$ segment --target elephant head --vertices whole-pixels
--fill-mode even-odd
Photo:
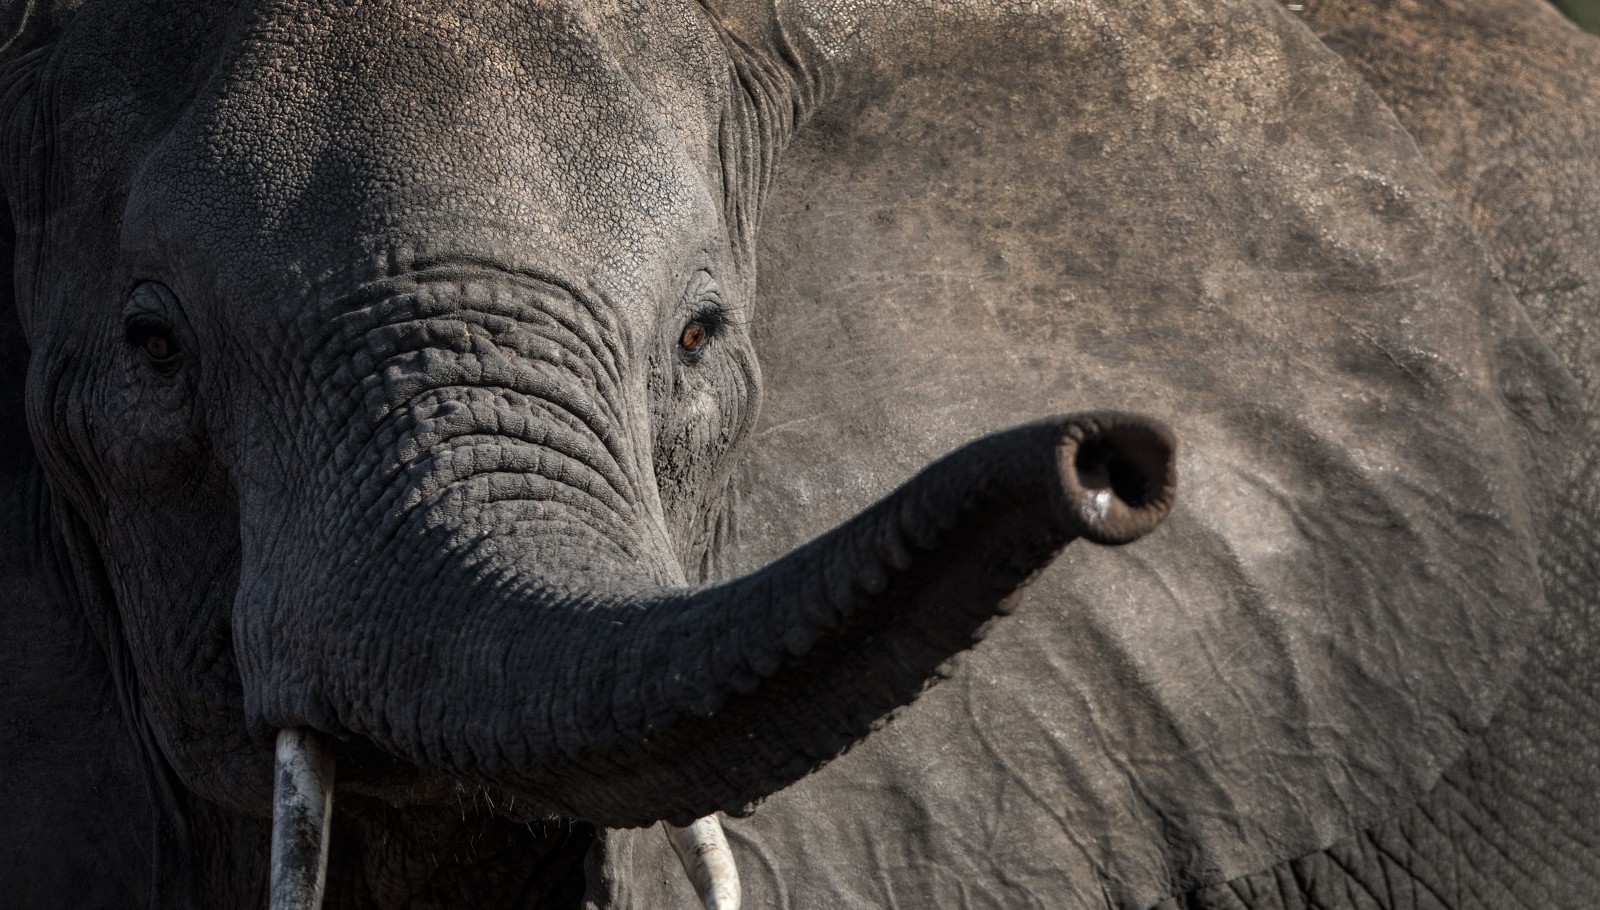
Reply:
[[[108,647],[128,655],[143,723],[182,785],[237,812],[269,811],[269,743],[281,728],[310,728],[340,741],[342,787],[400,804],[452,801],[459,781],[488,789],[526,818],[558,815],[625,827],[740,808],[817,768],[916,696],[1071,538],[1123,543],[1154,527],[1173,499],[1172,439],[1159,424],[1108,412],[1033,423],[966,447],[837,530],[742,578],[698,588],[726,523],[729,470],[755,423],[761,379],[751,343],[754,226],[779,144],[802,112],[804,92],[775,61],[744,48],[699,8],[669,4],[624,10],[555,3],[477,12],[468,4],[241,3],[197,9],[140,1],[83,9],[56,43],[16,59],[4,78],[5,189],[15,221],[15,312],[27,346],[26,417],[73,570]]]
[[[1371,94],[1276,3],[1224,0],[1148,10],[1116,4],[470,3],[98,0],[27,12],[0,85],[0,166],[15,253],[12,378],[43,475],[51,540],[155,758],[184,787],[245,816],[269,812],[273,736],[308,728],[337,743],[341,793],[402,807],[452,805],[465,785],[516,821],[558,816],[623,827],[744,808],[838,756],[938,679],[1041,570],[1031,610],[941,702],[780,799],[803,816],[831,784],[863,782],[863,808],[910,787],[960,814],[976,767],[1006,769],[1059,830],[1106,832],[1098,845],[1075,843],[1067,899],[1102,893],[1132,905],[1309,849],[1426,787],[1496,706],[1543,607],[1532,529],[1566,384],[1406,137]],[[1185,439],[1188,505],[1145,551],[1051,560],[1075,535],[1115,544],[1148,530],[1173,505],[1173,439],[1156,423],[1106,412],[1037,422],[1038,415],[1111,405],[1171,416]],[[621,836],[592,861],[591,899],[625,905],[637,873]],[[814,848],[816,830],[782,835],[795,856]],[[741,849],[780,837],[756,824]]]

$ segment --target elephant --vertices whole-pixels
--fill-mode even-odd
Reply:
[[[1594,527],[1600,496],[1594,333],[1600,291],[1600,47],[1539,0],[1413,0],[883,3],[380,0],[6,0],[0,15],[0,279],[3,639],[0,889],[20,906],[262,906],[273,887],[274,779],[309,754],[336,768],[325,875],[312,875],[324,907],[692,908],[700,898],[656,824],[725,831],[746,907],[1586,907],[1600,877]]]

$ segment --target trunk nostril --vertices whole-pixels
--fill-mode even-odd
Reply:
[[[1105,413],[1086,416],[1063,440],[1060,460],[1063,486],[1070,510],[1080,519],[1082,535],[1098,544],[1127,543],[1155,529],[1170,509],[1176,484],[1175,441],[1170,429],[1156,420],[1128,415]]]
[[[1150,477],[1122,453],[1117,451],[1102,441],[1095,441],[1080,447],[1074,461],[1080,481],[1085,488],[1094,491],[1110,490],[1115,497],[1136,508],[1148,502]]]

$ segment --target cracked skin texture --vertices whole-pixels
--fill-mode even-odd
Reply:
[[[1044,413],[1111,405],[1167,416],[1185,438],[1185,496],[1167,528],[1134,550],[1066,553],[947,681],[858,748],[729,826],[751,906],[1147,906],[1177,892],[1204,906],[1304,905],[1557,904],[1585,890],[1584,819],[1540,829],[1551,785],[1592,749],[1582,653],[1565,644],[1586,616],[1576,588],[1594,555],[1562,547],[1595,511],[1582,497],[1540,502],[1574,412],[1566,377],[1533,328],[1589,389],[1575,318],[1585,263],[1582,180],[1461,200],[1458,170],[1502,161],[1502,181],[1567,171],[1481,122],[1438,114],[1466,139],[1433,141],[1415,98],[1458,96],[1365,70],[1330,7],[1309,20],[1353,69],[1273,3],[809,6],[717,5],[723,44],[698,7],[599,5],[584,16],[550,5],[516,21],[454,8],[246,3],[203,17],[171,4],[92,7],[52,65],[76,74],[40,119],[6,126],[10,144],[45,132],[69,179],[35,196],[14,172],[5,177],[27,252],[52,239],[50,267],[16,276],[35,358],[86,329],[66,300],[112,300],[103,258],[134,237],[128,275],[157,261],[189,299],[217,286],[264,305],[195,315],[228,328],[270,408],[211,422],[222,439],[273,439],[262,453],[294,452],[360,411],[363,398],[286,408],[283,387],[300,374],[258,353],[320,336],[349,288],[438,257],[510,261],[523,272],[578,271],[620,305],[589,317],[550,297],[461,292],[481,318],[399,339],[432,351],[472,338],[513,362],[554,362],[553,341],[600,338],[561,368],[605,386],[607,357],[637,367],[617,388],[613,458],[547,462],[542,472],[661,532],[655,546],[618,534],[574,534],[588,554],[635,561],[635,571],[732,574],[753,568],[849,515],[957,443]],[[525,820],[505,793],[396,765],[382,732],[340,765],[366,789],[340,796],[330,906],[575,906],[692,906],[660,834]],[[232,630],[225,614],[168,590],[144,600],[192,610],[187,626],[122,603],[130,644],[93,675],[137,675],[158,740],[108,751],[102,784],[138,806],[141,749],[178,769],[155,814],[188,805],[189,842],[118,860],[124,891],[86,895],[90,904],[241,905],[260,890],[262,749],[246,735]],[[632,299],[688,294],[701,267],[717,272],[762,363],[767,404],[748,439],[725,429],[753,412],[735,405],[650,440],[639,430],[686,412],[643,351],[656,330]],[[4,692],[30,782],[72,756],[73,743],[40,733],[79,680],[41,676],[85,634],[69,613],[37,633],[52,642]],[[248,492],[231,510],[204,512],[187,559],[217,564],[208,586],[232,592],[231,548],[254,535],[291,557],[300,538],[259,506],[296,481],[239,453]],[[7,836],[36,895],[70,882],[73,815]],[[694,498],[726,469],[719,445],[743,445],[737,509]],[[93,595],[42,585],[36,555],[5,568],[47,606]],[[546,383],[519,404],[554,422],[571,389]],[[168,543],[158,522],[101,535],[115,544]],[[1403,41],[1432,27],[1402,19],[1370,27]],[[198,473],[205,496],[232,501],[222,478]],[[361,387],[360,349],[340,382]],[[129,737],[101,710],[106,742]],[[37,484],[7,493],[36,508]],[[1557,27],[1529,13],[1530,35]]]

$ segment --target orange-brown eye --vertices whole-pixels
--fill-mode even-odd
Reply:
[[[708,328],[704,324],[697,322],[691,322],[685,326],[679,340],[680,347],[684,353],[690,356],[698,356],[709,338]]]
[[[154,359],[163,360],[171,356],[172,346],[168,338],[160,335],[152,335],[146,338],[144,345],[147,354]]]

